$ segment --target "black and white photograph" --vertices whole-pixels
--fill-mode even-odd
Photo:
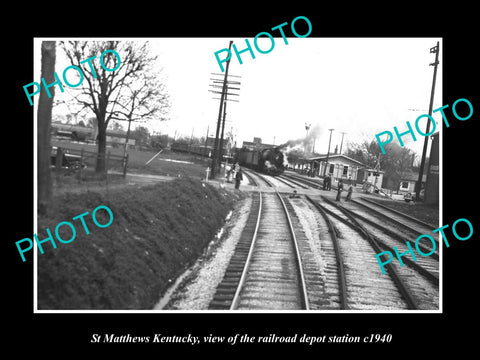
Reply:
[[[477,332],[475,328],[478,239],[477,201],[478,97],[474,8],[463,4],[429,5],[354,3],[326,8],[322,2],[294,9],[293,4],[271,4],[264,10],[244,4],[182,4],[178,10],[171,4],[109,4],[64,5],[57,13],[51,3],[14,13],[15,26],[4,26],[4,108],[8,111],[3,121],[4,235],[6,335],[3,343],[17,352],[32,347],[38,356],[65,357],[71,352],[80,357],[125,356],[150,357],[246,354],[291,355],[311,358],[405,354],[413,358],[475,347]]]
[[[35,39],[37,77],[43,81],[24,88],[28,99],[37,109],[37,247],[28,240],[17,244],[21,256],[33,251],[36,267],[35,298],[38,311],[294,311],[441,311],[440,195],[442,114],[431,110],[442,107],[442,40],[438,38],[308,38],[311,22],[300,16],[290,30],[291,36],[283,38],[264,33],[252,40],[238,38],[62,39]],[[457,104],[459,116],[468,116],[468,103]],[[51,120],[44,117],[51,105]]]

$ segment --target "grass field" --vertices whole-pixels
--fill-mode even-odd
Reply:
[[[38,218],[38,236],[40,240],[47,238],[46,227],[53,233],[58,222],[69,221],[75,225],[77,236],[71,243],[64,244],[57,241],[57,248],[53,249],[49,243],[44,244],[44,254],[38,253],[38,309],[151,309],[159,299],[160,295],[183,270],[197,259],[222,225],[226,216],[240,195],[221,191],[194,178],[182,178],[153,185],[113,189],[108,196],[101,192],[63,193],[55,196],[47,217]],[[114,214],[113,224],[106,228],[100,228],[94,225],[90,215],[84,217],[90,234],[86,234],[79,220],[73,222],[72,218],[87,211],[91,213],[98,205],[107,205]],[[65,225],[59,235],[64,239],[70,239],[73,232]],[[99,223],[106,223],[108,219],[99,219]]]
[[[205,178],[205,171],[208,166],[208,159],[193,155],[184,153],[176,153],[166,149],[147,165],[145,164],[157,153],[154,151],[144,151],[133,149],[128,149],[128,167],[127,172],[172,176],[185,176],[201,178]],[[83,149],[87,151],[96,152],[98,147],[94,144],[88,144],[54,140],[52,138],[52,146],[56,146],[65,149],[70,149],[77,152]],[[123,156],[123,147],[108,147],[107,151],[114,155]],[[120,168],[115,168],[115,170],[120,171]]]

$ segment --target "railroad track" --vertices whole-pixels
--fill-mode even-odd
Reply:
[[[374,242],[365,239],[364,234],[355,226],[351,220],[337,221],[342,217],[339,210],[333,206],[313,201],[314,205],[324,211],[331,217],[335,218],[331,225],[336,229],[339,250],[343,257],[346,287],[346,303],[349,308],[359,310],[384,309],[388,310],[417,309],[418,307],[408,290],[399,278],[392,266],[388,267],[387,276],[382,276],[375,255],[379,250]]]
[[[430,233],[438,227],[410,216],[378,203],[365,197],[360,197],[356,199],[352,199],[352,203],[357,205],[377,217],[385,219],[399,228],[409,232],[417,236],[424,234]]]
[[[418,236],[422,234],[429,234],[429,231],[422,232],[413,228],[409,225],[402,222],[398,219],[391,219],[384,216],[384,213],[380,213],[376,210],[365,206],[357,201],[353,201],[349,204],[344,202],[342,205],[348,212],[363,223],[368,227],[376,229],[382,233],[383,233],[382,237],[395,240],[387,242],[391,249],[393,246],[402,247],[404,246],[407,239],[413,244]],[[433,245],[429,247],[421,243],[416,244],[422,252],[426,254],[431,252]],[[435,252],[429,256],[437,263],[437,273],[439,257],[438,252]],[[430,231],[431,235],[435,242],[436,249],[439,249],[438,240],[435,239],[435,235]],[[379,218],[384,220],[386,221],[379,221]]]
[[[289,174],[285,173],[281,176],[297,184],[301,185],[301,187],[306,188],[312,188],[318,189],[322,188],[322,184],[320,184],[320,182],[314,180],[310,180],[302,177],[291,174]]]
[[[264,183],[269,187],[287,186],[291,188],[295,188],[298,186],[293,183],[289,181],[278,176],[264,175],[265,174],[254,173],[256,178],[260,178],[260,181]],[[258,184],[258,181],[255,182]]]
[[[371,230],[361,223],[347,209],[322,196],[322,203],[309,199],[319,210],[324,212],[330,219],[334,219],[331,226],[336,229],[335,234],[340,238],[338,247],[343,256],[346,265],[345,274],[347,297],[346,306],[353,309],[364,308],[372,308],[424,310],[438,309],[438,278],[433,270],[438,270],[438,264],[417,264],[411,261],[404,261],[408,264],[404,267],[390,263],[386,275],[382,274],[376,260],[375,254],[390,247],[388,241],[372,234]]]
[[[310,185],[300,181],[299,180],[292,177],[286,176],[284,173],[283,175],[276,176],[279,180],[284,182],[293,184],[292,188],[293,187],[299,187],[303,189],[309,189],[310,187]]]
[[[356,219],[357,224],[363,228],[363,231],[368,232],[369,236],[373,238],[382,250],[390,251],[393,255],[395,253],[394,248],[396,246],[400,254],[408,250],[405,242],[407,239],[388,227],[363,216],[348,208],[342,207],[342,211],[351,217]],[[416,255],[416,262],[410,255],[402,257],[402,261],[415,272],[422,276],[427,281],[438,290],[439,284],[439,257],[437,253],[434,253],[427,257]],[[419,248],[425,253],[429,253],[431,249],[427,248],[423,245],[419,244]],[[402,273],[409,272],[402,267]]]
[[[279,193],[271,180],[257,173],[245,172],[253,185],[266,184],[268,192],[260,191],[253,193],[252,207],[247,223],[222,280],[208,308],[220,310],[423,310],[437,310],[439,300],[438,259],[428,258],[417,259],[417,263],[408,259],[409,255],[403,257],[406,266],[402,267],[393,261],[386,265],[387,273],[382,274],[375,255],[383,250],[395,251],[391,248],[396,245],[401,253],[407,250],[399,246],[400,238],[393,236],[394,231],[384,224],[381,235],[378,222],[349,208],[352,204],[341,206],[325,197],[319,202],[307,196],[293,199]],[[319,266],[318,253],[312,250],[312,243],[306,237],[295,210],[302,203],[311,209],[315,209],[319,236],[318,243],[321,250],[321,266]],[[402,245],[407,240],[403,236]]]
[[[233,254],[222,281],[219,285],[209,307],[211,309],[250,310],[254,309],[271,310],[309,310],[309,303],[300,251],[291,219],[283,198],[278,192],[272,193],[263,193],[259,191],[253,197],[252,209],[245,228]]]
[[[280,184],[294,189],[299,186],[297,185],[292,182],[277,175],[278,176],[272,176],[269,180],[273,183],[274,183]]]
[[[245,171],[245,169],[242,169],[243,173],[248,177],[251,183],[255,186],[259,186],[259,182],[264,184],[268,187],[271,188],[275,187],[273,183],[268,179],[260,174],[256,172],[250,171],[252,170]]]

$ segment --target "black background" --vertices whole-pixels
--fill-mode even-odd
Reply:
[[[322,5],[293,7],[288,3],[270,5],[261,10],[243,3],[231,6],[218,3],[212,6],[181,4],[181,10],[158,3],[148,5],[110,4],[101,10],[97,4],[65,5],[60,8],[44,4],[41,9],[22,9],[5,11],[4,17],[12,19],[2,23],[3,35],[3,118],[3,207],[2,274],[7,284],[3,292],[4,330],[3,343],[20,355],[32,351],[54,358],[98,353],[115,354],[130,350],[138,354],[148,351],[161,356],[166,356],[192,351],[212,354],[227,351],[255,350],[262,347],[270,353],[292,349],[317,355],[350,349],[384,357],[395,355],[413,356],[421,352],[432,354],[445,349],[461,349],[463,353],[474,346],[478,327],[474,317],[477,313],[476,291],[478,271],[476,264],[480,228],[475,208],[478,196],[477,124],[480,111],[478,100],[478,41],[473,32],[476,25],[474,3],[468,6],[457,2],[447,8],[442,4],[431,3],[423,8],[406,4],[378,7],[359,3],[354,7],[346,3],[333,8]],[[308,17],[314,27],[310,37],[444,37],[439,58],[443,63],[443,104],[450,104],[446,112],[451,126],[443,132],[443,224],[451,224],[459,218],[468,218],[474,226],[474,236],[465,242],[456,240],[450,235],[450,248],[443,251],[443,314],[127,314],[33,314],[33,261],[21,262],[14,241],[33,236],[33,109],[26,100],[22,86],[33,81],[33,37],[109,37],[238,37],[249,38],[300,15]],[[312,346],[277,344],[256,345],[242,344],[189,345],[143,344],[89,344],[94,333],[130,334],[134,336],[150,336],[154,334],[202,336],[212,334],[227,337],[238,333],[253,336],[306,334],[311,336],[393,334],[391,344],[321,344]],[[459,98],[466,98],[472,102],[474,109],[473,117],[463,122],[455,119],[451,112],[451,105]],[[191,62],[195,63],[195,54],[191,53]]]

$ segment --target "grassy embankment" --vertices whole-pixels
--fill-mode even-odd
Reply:
[[[47,237],[45,228],[49,227],[53,234],[57,224],[62,221],[69,221],[75,224],[77,236],[73,242],[64,245],[57,241],[57,249],[53,249],[50,244],[44,243],[45,254],[38,253],[38,309],[150,309],[159,300],[159,296],[186,267],[195,261],[223,223],[237,196],[204,184],[196,178],[181,178],[171,181],[159,183],[154,185],[117,188],[105,194],[101,192],[61,193],[55,197],[47,217],[38,218],[38,234],[40,240]],[[98,228],[90,217],[92,212],[98,205],[107,205],[114,214],[113,224],[105,228]],[[80,220],[72,221],[72,218],[87,211],[90,213],[85,218],[90,234],[86,235]],[[60,233],[61,238],[68,240],[72,234],[68,226],[62,226]],[[99,223],[105,224],[108,220],[107,214],[102,210],[97,213]]]

